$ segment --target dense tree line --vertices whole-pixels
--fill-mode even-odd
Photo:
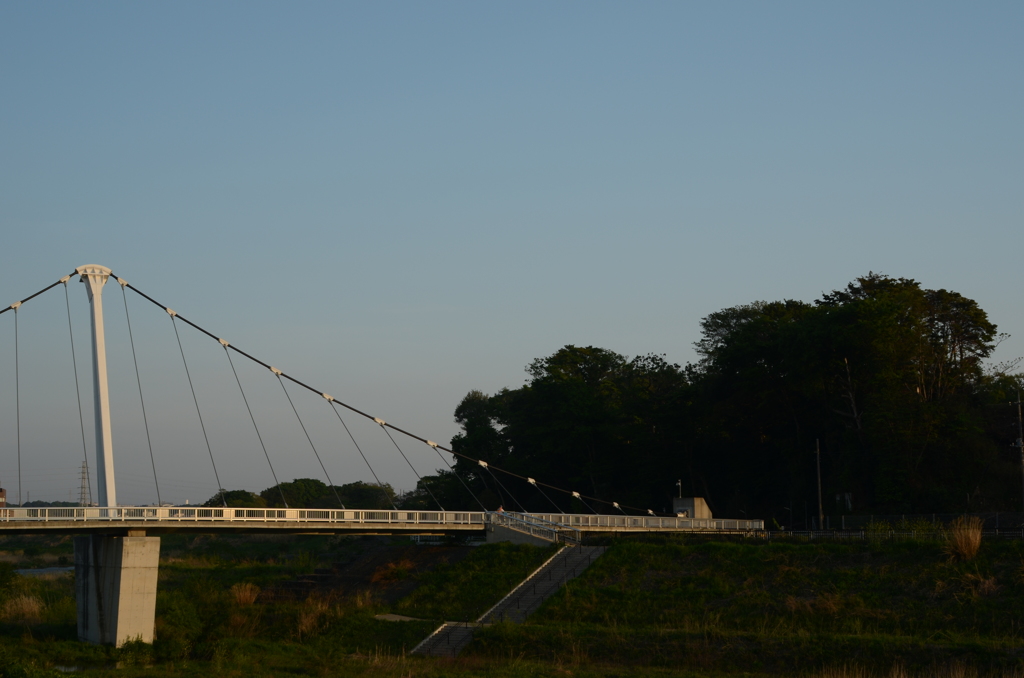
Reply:
[[[976,302],[952,291],[923,289],[915,280],[870,274],[811,303],[796,301],[760,302],[724,309],[702,319],[697,363],[680,367],[655,354],[629,359],[605,348],[568,346],[529,364],[527,384],[490,395],[472,390],[457,407],[454,416],[463,429],[451,442],[455,451],[522,475],[619,504],[666,511],[678,478],[685,494],[705,497],[717,515],[785,518],[803,514],[804,501],[816,512],[815,444],[820,443],[826,513],[1021,510],[1021,462],[1014,447],[1016,410],[1008,406],[1020,378],[985,366],[999,339],[996,327]],[[458,458],[452,472],[446,469],[424,481],[443,504],[549,510],[588,511],[581,501]],[[421,485],[418,499],[428,500]]]
[[[219,492],[205,502],[202,506],[217,507],[221,506],[261,508],[338,508],[342,505],[361,509],[390,509],[404,498],[387,483],[380,485],[360,481],[332,487],[317,479],[301,478],[269,487],[258,494],[247,490],[235,490]]]

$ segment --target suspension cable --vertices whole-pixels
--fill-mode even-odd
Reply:
[[[448,467],[450,471],[460,482],[466,490],[486,513],[486,508],[482,503],[477,496],[463,479],[456,471],[454,467],[445,459],[438,448],[438,444],[431,441],[427,441],[428,446],[432,447],[442,461]]]
[[[127,283],[119,278],[118,280],[123,296],[126,318],[133,358],[133,363],[135,368],[145,431],[147,439],[147,443],[151,460],[151,464],[158,502],[157,506],[163,506],[155,464],[155,460],[146,410],[144,400],[143,392],[134,341],[126,295],[124,287]]]
[[[72,276],[77,274],[77,271],[73,271],[72,273],[31,295],[19,301],[13,303],[7,307],[0,310],[0,315],[11,310],[17,311],[18,307],[62,283],[65,283]]]
[[[584,500],[582,496],[579,492],[573,491],[572,493],[572,497],[578,499],[579,501],[596,515],[598,515],[597,511],[596,511]]]
[[[220,342],[224,348],[227,359],[234,375],[253,425],[271,471],[273,477],[282,499],[285,509],[288,505],[282,488],[272,464],[268,452],[257,425],[241,384],[239,376],[233,364],[230,353],[227,349],[228,345],[227,341],[220,339]]]
[[[16,426],[17,448],[18,486],[18,506],[23,508],[22,493],[21,443],[20,420],[20,371],[19,338],[18,309],[23,302],[17,302],[12,306],[14,310],[15,342],[16,401]]]
[[[335,486],[330,478],[323,462],[294,404],[281,378],[281,373],[277,370],[275,374],[288,400],[307,439],[328,481],[328,483],[338,503],[342,509],[346,508],[339,495]]]
[[[91,486],[91,479],[89,470],[87,444],[84,429],[84,420],[77,367],[70,308],[69,296],[66,282],[70,279],[70,275],[63,279],[64,283],[70,342],[74,373],[81,435],[86,476],[86,485],[89,493],[87,500],[90,505],[92,503]]]
[[[18,312],[21,305],[57,286],[68,281],[77,271],[75,271],[38,291],[19,301],[14,302],[7,307],[0,310],[0,315],[13,309],[15,317],[15,332],[16,411],[17,460],[18,472],[18,506],[22,507],[22,478],[21,455],[20,410],[20,370]],[[83,425],[83,437],[84,435],[84,423]],[[76,383],[77,381],[77,370],[76,372]]]
[[[176,314],[167,307],[128,283],[127,287],[157,306],[176,317],[200,332],[215,340],[220,340],[216,335],[186,318]],[[280,376],[291,381],[297,385],[326,398],[325,393],[290,375],[282,372]],[[330,398],[331,402],[341,406],[365,418],[376,421],[378,418],[344,402]],[[384,423],[385,427],[421,442],[428,443],[427,439],[392,424]],[[271,365],[232,345],[230,349],[258,364],[268,369],[272,369]],[[554,491],[572,496],[573,491],[549,484],[536,481],[537,486],[542,485]],[[480,461],[446,447],[437,446],[441,449],[454,455],[472,462]],[[580,498],[608,505],[614,505],[612,501],[581,494]],[[526,477],[507,470],[495,467],[498,471],[525,481]],[[627,506],[637,512],[655,514],[649,509],[641,509],[637,507]],[[336,414],[340,415],[335,407]]]
[[[387,491],[384,484],[381,482],[367,458],[342,417],[340,413],[334,405],[335,401],[334,398],[326,394],[321,395],[326,399],[352,441],[360,455],[363,459],[385,497],[387,502],[391,504],[394,510],[398,510],[391,496]]]
[[[478,477],[483,484],[486,491],[491,491],[490,484],[487,480],[487,475],[481,472]],[[503,507],[505,500],[500,488],[496,487],[495,488],[493,493],[497,495],[499,499],[500,504],[499,505]],[[478,465],[481,460],[477,460]]]
[[[484,467],[487,472],[491,474],[492,477],[495,481],[509,497],[520,509],[521,513],[527,513],[527,512],[514,496],[501,482],[493,472],[487,462],[480,461],[479,464]]]
[[[411,463],[408,458],[394,439],[384,426],[385,422],[379,419],[377,423],[378,423],[399,452],[402,457],[413,472],[419,481],[423,480]],[[444,508],[436,497],[425,483],[423,487],[443,512],[446,510]]]
[[[227,507],[225,494],[225,490],[219,479],[219,476],[213,456],[206,429],[202,417],[201,412],[188,367],[175,320],[177,316],[172,310],[166,309],[171,319],[177,341],[182,358],[190,388],[193,397],[205,442],[206,444],[218,487],[218,492],[221,496],[223,506]]]
[[[527,482],[530,484],[553,505],[558,513],[564,514],[564,511],[540,488],[536,480],[532,478],[527,478]]]

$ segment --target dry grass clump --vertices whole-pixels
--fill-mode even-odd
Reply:
[[[976,667],[955,660],[945,664],[937,664],[918,672],[910,672],[900,663],[894,664],[887,675],[883,673],[873,673],[858,665],[845,665],[834,667],[825,667],[819,672],[813,674],[815,678],[979,678],[979,673]],[[1022,674],[1019,669],[1013,669],[983,674],[988,678],[1020,678]]]
[[[836,667],[827,667],[817,674],[817,678],[875,678],[870,674],[862,667],[855,665],[844,665]]]
[[[368,590],[361,590],[356,592],[355,596],[353,598],[353,604],[359,609],[373,607],[377,604],[372,591]]]
[[[246,582],[234,584],[231,588],[231,594],[236,604],[241,607],[250,606],[254,604],[260,592],[260,588],[254,584]]]
[[[409,559],[404,559],[397,562],[392,562],[378,568],[371,577],[371,583],[388,583],[406,579],[415,566]]]
[[[962,516],[951,522],[946,534],[946,542],[942,550],[953,559],[965,561],[973,559],[976,555],[980,547],[983,523],[982,519],[976,516]]]
[[[988,577],[975,573],[967,573],[961,579],[964,589],[970,592],[974,597],[983,596],[990,596],[995,594],[1001,589],[995,577]]]
[[[299,612],[296,624],[296,630],[300,640],[304,636],[316,633],[320,628],[323,617],[330,611],[330,607],[329,603],[321,598],[314,596],[310,596],[306,601],[303,607]]]
[[[22,594],[10,598],[4,604],[0,614],[5,621],[28,624],[37,624],[41,621],[44,608],[43,602],[34,596]]]

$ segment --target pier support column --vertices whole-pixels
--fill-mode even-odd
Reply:
[[[140,640],[146,643],[153,643],[160,542],[160,537],[91,535],[74,538],[78,638],[82,641],[120,646],[129,641]]]

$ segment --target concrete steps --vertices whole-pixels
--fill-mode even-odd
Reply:
[[[437,657],[455,657],[472,641],[475,630],[479,625],[472,622],[445,622],[429,636],[412,650],[409,654]]]
[[[474,623],[464,622],[446,622],[412,650],[411,654],[440,657],[454,657],[471,642],[476,628],[502,621],[521,623],[548,598],[569,581],[578,576],[605,551],[607,547],[567,546],[560,550]]]
[[[607,547],[588,546],[564,547],[547,563],[525,580],[490,610],[482,616],[479,622],[488,624],[503,621],[521,623],[547,599],[568,582],[581,574],[592,562],[606,551]]]

